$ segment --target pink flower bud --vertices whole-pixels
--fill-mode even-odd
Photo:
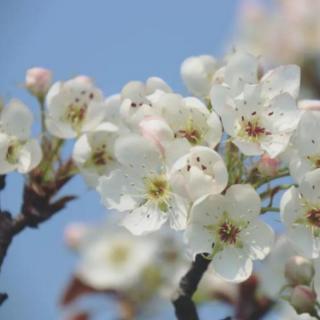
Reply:
[[[314,291],[309,287],[304,285],[298,285],[293,289],[290,300],[291,305],[295,308],[298,313],[308,313],[313,311],[314,309],[315,304],[316,300],[316,295]]]
[[[268,176],[274,176],[276,175],[280,165],[280,160],[276,158],[272,158],[266,154],[263,154],[258,165],[258,169],[263,175]]]
[[[47,92],[52,82],[52,73],[50,70],[38,67],[28,69],[26,73],[25,85],[28,90],[34,95],[39,97],[43,97]]]
[[[299,110],[300,109],[306,111],[320,111],[320,100],[300,100],[298,103]]]
[[[82,223],[72,223],[66,227],[64,234],[65,243],[71,248],[74,249],[78,247],[81,241],[87,233],[88,229],[86,225]]]
[[[140,129],[142,135],[153,143],[154,143],[161,153],[162,154],[164,154],[164,147],[163,143],[169,141],[174,138],[173,137],[173,133],[169,126],[168,125],[161,117],[151,116],[146,116],[139,124]]]
[[[291,285],[306,285],[310,284],[311,280],[313,279],[314,273],[314,269],[311,261],[301,256],[292,256],[294,257],[290,257],[285,266],[285,274],[286,278]]]

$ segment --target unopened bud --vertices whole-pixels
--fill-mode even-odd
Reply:
[[[285,276],[289,283],[289,284],[294,285],[306,285],[310,284],[311,280],[313,279],[314,273],[314,269],[313,265],[311,261],[301,256],[292,256],[294,257],[290,257],[285,266]]]
[[[263,175],[267,176],[271,176],[271,177],[276,175],[280,165],[280,160],[276,158],[272,158],[266,154],[263,154],[258,165],[258,169]]]
[[[73,223],[66,227],[64,234],[64,238],[66,243],[70,248],[75,249],[78,247],[81,241],[84,237],[86,234],[88,229],[85,224],[79,223]]]
[[[35,96],[40,97],[44,97],[46,94],[52,82],[52,73],[50,70],[38,67],[28,69],[26,73],[25,85],[29,92]]]
[[[314,291],[309,287],[304,285],[298,285],[293,289],[290,300],[291,305],[294,307],[298,314],[299,313],[311,313],[314,309],[316,301],[316,295]]]

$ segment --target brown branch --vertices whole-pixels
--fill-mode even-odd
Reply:
[[[34,170],[29,176],[29,183],[24,186],[23,197],[21,211],[22,212],[13,217],[9,211],[0,211],[0,271],[9,247],[14,237],[26,228],[37,228],[39,224],[43,223],[49,219],[64,208],[68,202],[74,200],[77,196],[71,195],[63,196],[55,200],[56,195],[61,189],[74,175],[67,175],[71,166],[71,162],[67,162],[56,171],[55,179],[48,181],[43,181],[43,176],[41,171]],[[6,299],[8,294],[0,293],[0,306]]]
[[[198,320],[199,318],[196,307],[192,299],[193,294],[194,294],[203,275],[207,269],[209,264],[211,261],[202,254],[198,254],[195,259],[190,268],[183,278],[181,279],[179,287],[172,301],[175,309],[175,313],[178,320]]]

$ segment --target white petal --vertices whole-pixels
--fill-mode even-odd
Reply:
[[[315,238],[312,233],[310,229],[303,225],[296,225],[288,230],[288,237],[296,247],[301,253],[301,254],[307,258],[316,258],[319,256],[320,250],[320,246],[319,239]]]
[[[137,199],[131,195],[137,193],[128,176],[123,170],[115,170],[108,176],[104,176],[100,178],[98,183],[97,190],[100,194],[103,204],[109,209],[115,209],[121,212],[134,209],[137,204]],[[132,176],[129,177],[132,179]]]
[[[47,130],[54,136],[58,137],[62,139],[69,139],[73,138],[77,136],[77,132],[73,130],[71,126],[68,124],[63,122],[59,122],[55,119],[50,116],[51,115],[46,115],[45,123],[46,125]]]
[[[300,67],[296,65],[288,65],[284,66],[281,66],[272,70],[265,74],[261,81],[263,85],[263,95],[270,99],[282,93],[289,93],[293,98],[297,98],[299,93],[300,83]]]
[[[274,241],[274,233],[271,227],[265,223],[259,220],[254,220],[256,221],[251,221],[250,225],[240,234],[241,239],[244,243],[245,247],[249,250],[250,258],[253,260],[259,259],[261,260],[265,258],[265,257],[270,251]]]
[[[320,169],[316,169],[316,170],[306,173],[300,184],[299,189],[305,199],[314,204],[320,204]]]
[[[30,140],[22,147],[20,152],[19,153],[19,162],[17,170],[21,173],[26,173],[34,169],[40,162],[42,158],[42,150],[38,141],[36,140]]]
[[[252,55],[241,51],[237,51],[232,55],[226,65],[225,74],[224,78],[226,83],[231,87],[235,85],[239,79],[245,83],[257,83],[258,64],[258,60]]]
[[[201,97],[205,97],[208,95],[210,88],[212,75],[216,69],[216,60],[211,56],[205,55],[195,57],[191,57],[187,59],[182,63],[181,68],[181,76],[186,86],[190,92],[197,96]]]
[[[207,122],[209,127],[209,129],[205,137],[205,139],[207,142],[209,147],[212,148],[216,147],[217,144],[221,142],[220,141],[222,136],[222,125],[220,120],[218,116],[215,112],[212,112],[208,118]]]
[[[214,240],[212,234],[203,226],[198,224],[194,224],[192,223],[190,224],[189,224],[185,232],[185,238],[188,244],[188,247],[191,249],[193,256],[200,253],[211,253],[212,251],[212,247]]]
[[[162,79],[158,77],[151,77],[147,79],[146,83],[147,95],[151,94],[158,90],[160,90],[166,92],[172,92],[172,90],[166,82]]]
[[[293,186],[291,188],[284,193],[281,199],[280,204],[280,216],[283,223],[287,226],[291,226],[298,218],[302,213],[303,215],[301,205],[299,199],[299,192],[297,188]]]
[[[251,275],[252,271],[252,266],[253,268],[252,262],[248,257],[243,250],[238,249],[234,248],[225,248],[224,250],[217,253],[214,257],[211,264],[212,264],[213,269],[219,276],[228,281],[235,282],[241,282],[247,279]]]
[[[89,103],[84,121],[82,126],[81,131],[85,132],[88,131],[93,130],[102,122],[105,117],[105,104],[101,102],[98,102],[94,101],[90,103]]]
[[[168,211],[169,217],[170,227],[175,230],[182,230],[186,229],[188,216],[189,203],[183,198],[177,195],[172,195],[172,199],[170,201],[168,205],[169,207]]]
[[[136,235],[140,235],[149,233],[160,229],[163,224],[168,220],[168,215],[152,204],[146,203],[146,204],[137,208],[133,210],[129,213],[122,219],[121,224],[129,230],[132,234]]]
[[[219,114],[221,116],[222,116],[227,105],[228,107],[233,106],[233,103],[230,97],[231,95],[231,90],[227,86],[221,85],[213,85],[210,91],[210,99],[213,110]]]
[[[251,185],[245,184],[241,185],[240,184],[236,185],[232,185],[227,191],[225,196],[226,204],[226,211],[230,214],[232,218],[237,219],[243,219],[250,220],[256,217],[260,214],[261,206],[261,201],[259,196],[255,190]]]
[[[254,142],[246,140],[239,138],[234,138],[232,141],[239,149],[242,153],[248,156],[255,156],[263,154],[263,151],[259,143]]]
[[[271,123],[273,129],[280,131],[291,131],[295,129],[300,119],[300,111],[297,107],[296,103],[293,97],[286,93],[277,96],[271,101],[271,107],[267,108],[264,115]]]
[[[73,160],[79,165],[83,165],[87,160],[90,156],[92,149],[89,143],[87,134],[83,134],[77,140],[74,146],[74,147],[72,155]]]
[[[319,133],[320,129],[320,112],[315,112],[307,111],[309,112],[304,112],[301,118],[298,126],[294,143],[295,147],[297,147],[300,154],[308,156],[313,155],[319,153],[320,147],[320,137]]]
[[[225,198],[221,195],[208,195],[197,200],[192,206],[190,215],[189,224],[196,224],[204,226],[211,225],[215,225],[219,220],[225,211],[226,209],[226,202]]]
[[[22,140],[26,139],[30,136],[32,123],[33,121],[33,116],[30,110],[20,101],[16,99],[12,99],[6,108],[4,108],[1,114],[1,125],[4,131],[9,135],[13,135]]]
[[[154,144],[147,139],[137,135],[131,135],[122,137],[116,140],[115,147],[115,154],[117,159],[121,163],[137,170],[154,170],[158,169],[161,164],[160,154],[158,150]]]

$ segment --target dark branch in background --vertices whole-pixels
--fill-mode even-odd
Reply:
[[[55,174],[54,179],[47,181],[43,181],[43,171],[36,169],[29,174],[29,183],[24,186],[23,197],[21,212],[15,216],[12,216],[10,212],[0,210],[0,271],[9,247],[14,237],[27,227],[32,228],[37,228],[38,225],[46,221],[65,207],[67,203],[77,198],[73,195],[63,196],[57,199],[54,198],[61,189],[73,176],[70,172],[71,172],[73,165],[72,161],[68,161],[59,167]],[[4,176],[0,176],[0,191],[5,188]],[[4,293],[0,293],[0,305],[5,301],[8,296]]]
[[[199,253],[196,257],[189,270],[181,280],[179,287],[172,301],[175,309],[175,313],[178,320],[198,320],[199,318],[194,302],[192,301],[192,297],[196,290],[200,281],[208,266],[211,261],[207,258],[200,254]]]

